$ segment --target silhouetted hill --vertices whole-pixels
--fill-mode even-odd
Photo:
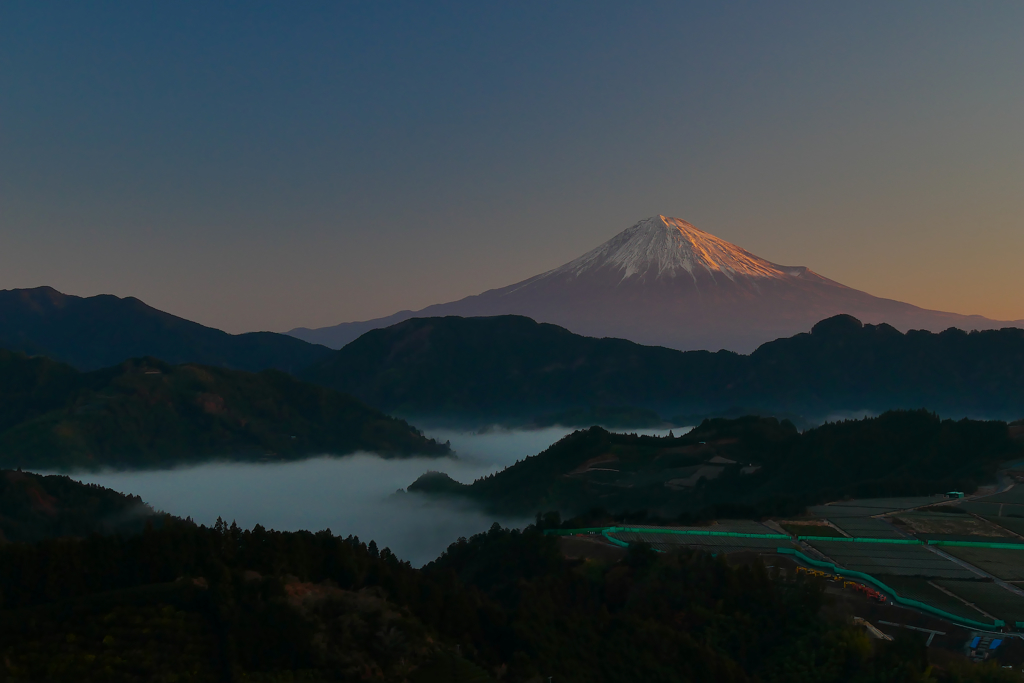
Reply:
[[[33,358],[0,350],[0,466],[37,469],[116,467],[150,467],[218,458],[287,459],[322,453],[342,454],[364,449],[387,455],[419,453],[429,455],[447,454],[448,447],[427,439],[403,421],[391,418],[350,396],[302,382],[276,369],[253,373],[196,365],[173,366],[152,358],[130,360],[111,368],[85,374],[46,358]]]
[[[103,295],[84,298],[63,294],[49,287],[0,291],[0,347],[33,355],[44,355],[69,364],[81,370],[91,370],[114,365],[130,358],[152,356],[173,364],[196,363],[252,371],[273,368],[293,373],[330,353],[326,347],[307,343],[290,336],[268,332],[258,332],[234,335],[189,321],[155,309],[137,299]]]
[[[667,398],[707,385],[732,372],[740,357],[733,353],[680,352],[658,347],[645,347],[625,340],[582,337],[552,324],[540,324],[519,315],[482,318],[455,317],[414,319],[384,329],[371,331],[300,374],[306,379],[344,390],[393,412],[430,416],[521,417],[556,412],[578,407],[638,405],[664,411]],[[679,382],[680,378],[690,378],[693,388]]]
[[[727,352],[681,352],[659,347],[646,347],[624,340],[581,337],[556,326],[517,316],[415,319],[370,332],[301,373],[302,377],[352,394],[386,411],[424,419],[461,417],[469,421],[520,420],[573,410],[628,406],[656,411],[665,417],[745,412],[774,415],[797,414],[820,420],[837,413],[925,407],[945,415],[1015,419],[1024,413],[1024,330],[1013,328],[968,333],[954,329],[939,333],[912,331],[904,334],[887,325],[865,325],[845,314],[819,322],[810,332],[764,344],[748,356]]]
[[[572,433],[539,454],[465,486],[438,472],[429,472],[408,487],[410,491],[467,497],[497,513],[530,515],[550,509],[575,515],[599,507],[614,512],[647,512],[666,516],[712,510],[724,511],[729,516],[800,513],[806,506],[847,497],[929,495],[951,490],[971,491],[994,476],[1001,462],[1024,455],[1024,445],[1011,439],[1006,422],[941,419],[924,411],[897,411],[862,420],[830,423],[800,434],[789,422],[755,417],[707,420],[687,434],[673,438],[610,433],[597,427]]]
[[[32,542],[50,538],[71,537],[85,537],[95,533],[136,533],[142,531],[147,522],[159,524],[162,517],[136,496],[127,495],[96,485],[79,483],[65,476],[45,476],[19,471],[0,471],[0,542]]]

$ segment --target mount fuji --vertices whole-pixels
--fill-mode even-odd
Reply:
[[[817,322],[842,312],[870,324],[887,323],[902,331],[913,329],[940,331],[953,327],[966,330],[1024,326],[1024,321],[1001,322],[974,315],[965,315],[929,310],[852,289],[801,266],[783,266],[768,261],[677,218],[660,215],[640,221],[581,257],[547,272],[509,286],[416,311],[404,311],[383,318],[316,329],[296,328],[287,334],[337,349],[372,329],[386,327],[414,317],[460,316],[468,317],[516,314],[558,325],[585,336],[622,338],[643,344],[686,350],[700,349],[750,352],[762,343],[809,330]]]

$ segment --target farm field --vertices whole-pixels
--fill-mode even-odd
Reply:
[[[970,537],[976,537],[979,541],[1015,538],[1012,534],[1002,527],[987,521],[962,512],[951,513],[914,511],[897,515],[894,520],[904,526],[906,531],[927,539],[933,538],[947,540],[976,540]]]
[[[610,532],[609,536],[624,543],[637,542],[649,543],[658,550],[673,550],[683,547],[697,548],[715,554],[729,553],[744,550],[753,550],[774,552],[778,547],[792,547],[792,543],[786,539],[774,538],[749,538],[726,536],[681,535],[652,532],[631,532]],[[754,533],[752,532],[733,532],[737,533]],[[765,533],[771,533],[766,528]]]
[[[789,533],[795,536],[843,537],[843,534],[838,530],[828,525],[822,524],[787,523],[781,521],[780,526]]]
[[[990,502],[989,498],[977,501],[969,501],[961,503],[959,507],[973,514],[988,517],[1011,517],[1024,518],[1024,505],[1010,503]]]
[[[718,555],[748,551],[772,555],[780,548],[814,548],[840,568],[870,575],[902,597],[932,606],[957,619],[989,623],[992,618],[1005,620],[1012,628],[1018,620],[1024,623],[1024,598],[956,563],[961,561],[1002,580],[1024,586],[1024,549],[996,548],[949,545],[927,546],[928,541],[1024,544],[1019,534],[1024,534],[1024,505],[1011,501],[1024,496],[1024,486],[1005,493],[1014,495],[1010,500],[954,501],[942,496],[854,500],[809,508],[814,517],[777,521],[777,527],[750,520],[723,520],[705,525],[664,527],[632,524],[627,530],[606,530],[608,537],[620,543],[644,542],[666,553],[685,546]],[[825,538],[798,543],[778,535],[778,527],[792,536]],[[725,534],[754,534],[753,538]],[[664,533],[672,531],[690,531],[698,533]]]
[[[941,546],[943,552],[963,560],[1000,579],[1008,581],[1019,581],[1024,580],[1024,549],[1000,549],[971,547]]]
[[[851,537],[860,538],[886,538],[897,539],[907,537],[889,522],[874,517],[885,513],[932,504],[948,499],[935,496],[931,497],[866,499],[846,501],[836,504],[809,507],[809,512],[822,519],[826,519]]]
[[[809,544],[845,568],[870,574],[881,578],[887,576],[900,576],[955,579],[959,578],[968,579],[975,578],[975,574],[932,552],[922,545],[901,545],[832,541],[813,541]]]
[[[978,621],[987,621],[987,617],[961,600],[945,592],[927,579],[910,577],[891,576],[885,578],[884,583],[893,589],[901,596],[920,601],[957,616]]]
[[[969,602],[976,605],[982,610],[1012,625],[1018,621],[1024,621],[1024,598],[1007,590],[992,582],[973,581],[940,580],[936,583]]]
[[[1024,536],[1024,518],[1014,517],[1004,517],[986,517],[987,520],[997,525],[1018,536]]]
[[[812,514],[831,519],[835,517],[866,517],[944,502],[950,500],[944,496],[924,496],[919,497],[862,499],[844,501],[827,505],[814,506],[808,509]]]
[[[753,543],[744,545],[730,544],[723,539],[719,543],[697,544],[692,543],[678,544],[655,542],[650,543],[651,547],[662,552],[670,552],[675,551],[682,547],[703,551],[715,555],[719,555],[753,551],[759,553],[774,553],[778,547],[787,547],[791,545],[784,541],[769,545],[765,543]]]
[[[884,520],[867,517],[849,517],[847,518],[832,518],[828,519],[850,536],[856,538],[875,538],[899,539],[907,537],[890,523]]]
[[[840,518],[870,517],[874,515],[882,514],[889,510],[886,508],[879,508],[860,505],[855,506],[844,504],[831,504],[809,507],[808,511],[815,516],[828,519],[833,521]]]
[[[706,531],[716,533],[739,533],[762,534],[778,534],[777,531],[756,521],[750,520],[719,520],[714,524],[690,526],[658,526],[639,524],[627,526],[631,528],[642,529],[660,529],[694,531]]]
[[[1005,492],[985,497],[983,501],[989,503],[998,503],[1024,505],[1024,485],[1018,485]]]

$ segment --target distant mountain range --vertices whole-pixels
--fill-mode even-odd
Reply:
[[[580,335],[625,339],[644,344],[683,350],[730,350],[747,353],[765,342],[803,332],[820,320],[839,314],[849,314],[871,324],[886,323],[901,331],[920,329],[938,332],[953,327],[969,331],[1024,325],[1024,321],[1002,322],[980,317],[934,311],[854,290],[800,266],[784,266],[772,263],[676,218],[658,216],[641,221],[586,254],[562,266],[510,286],[415,311],[403,311],[387,317],[317,329],[297,328],[288,333],[298,338],[338,349],[370,330],[387,327],[414,317],[523,315],[540,322],[554,323]]]
[[[692,424],[704,416],[736,416],[753,413],[791,418],[801,428],[831,417],[901,408],[925,407],[945,415],[1015,419],[1024,415],[1024,330],[1012,328],[967,333],[959,330],[901,332],[889,324],[865,325],[850,315],[840,315],[806,326],[810,331],[764,343],[748,356],[728,351],[682,351],[619,339],[582,336],[561,327],[520,316],[417,318],[368,332],[338,351],[270,332],[233,335],[160,312],[133,298],[70,296],[45,288],[0,291],[0,347],[59,360],[83,370],[118,366],[134,358],[157,358],[171,366],[189,364],[254,371],[279,368],[301,379],[351,395],[384,412],[423,422],[479,425],[490,421],[508,424],[649,427],[665,422]],[[701,281],[713,261],[741,282],[768,268],[748,254],[726,250],[710,238],[698,251],[702,260],[666,259],[657,266],[661,274],[697,273],[690,283]],[[577,269],[584,274],[596,263],[620,263],[630,272],[640,272],[645,261],[637,253],[665,255],[657,239],[646,249],[619,250],[618,262],[602,252],[578,261]],[[798,277],[822,280],[805,272]]]
[[[293,373],[328,355],[331,350],[281,334],[262,332],[233,335],[159,311],[132,297],[124,298],[108,295],[81,297],[63,294],[49,287],[30,289],[0,290],[0,348],[49,357],[85,371],[116,365],[130,358],[153,356],[172,364],[195,363],[251,371],[272,368]]]
[[[814,422],[849,414],[924,407],[950,417],[968,416],[1014,419],[1024,416],[1024,329],[901,333],[890,325],[868,325],[843,314],[817,323],[810,332],[764,344],[748,356],[731,352],[681,351],[640,345],[626,340],[589,338],[519,316],[414,319],[368,333],[301,373],[301,377],[351,394],[384,411],[424,422],[529,422],[548,414],[584,408],[630,407],[654,411],[679,423],[695,424],[702,416],[756,414],[780,416],[801,415]]]
[[[394,419],[352,397],[303,382],[277,370],[252,373],[191,364],[173,366],[153,358],[134,359],[103,370],[84,373],[49,359],[0,350],[0,467],[51,470],[114,468],[155,468],[214,459],[231,459],[280,461],[322,454],[344,454],[363,449],[386,456],[419,454],[436,456],[449,454],[449,447],[428,439],[402,420]]]

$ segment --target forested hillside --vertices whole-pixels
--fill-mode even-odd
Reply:
[[[82,484],[64,476],[44,476],[20,471],[0,470],[0,544],[8,542],[33,542],[51,538],[84,537],[97,533],[140,533],[147,523],[159,525],[164,517],[147,505],[137,496],[127,495],[99,486]]]
[[[621,425],[626,417],[641,426],[653,423],[650,410],[667,419],[727,414],[802,415],[817,423],[835,412],[925,408],[943,415],[1011,420],[1024,416],[1024,330],[1011,329],[968,332],[952,329],[938,334],[916,330],[904,334],[887,325],[865,325],[843,314],[818,323],[811,332],[764,344],[748,356],[725,351],[682,352],[615,339],[588,338],[519,316],[415,319],[368,333],[304,371],[301,377],[354,395],[383,410],[409,417],[472,422],[549,422],[561,415],[572,425],[585,416],[609,415]]]
[[[426,438],[406,423],[388,416],[347,395],[297,380],[283,372],[268,370],[257,374],[195,365],[173,366],[155,359],[135,359],[104,370],[82,374],[65,365],[43,358],[29,358],[17,353],[0,350],[0,466],[38,470],[110,467],[154,467],[219,458],[286,459],[322,453],[342,454],[364,449],[386,455],[444,455],[449,448]]]
[[[731,567],[724,559],[689,551],[659,555],[642,546],[634,547],[620,563],[564,560],[555,541],[532,527],[523,532],[498,529],[454,544],[436,561],[418,571],[375,544],[322,532],[275,533],[258,526],[248,532],[219,522],[212,530],[169,518],[163,528],[135,535],[0,546],[0,681],[297,681],[371,680],[418,683],[477,681],[590,683],[716,681],[781,683],[973,681],[1004,681],[998,668],[948,665],[929,669],[924,645],[916,639],[874,642],[834,612],[824,613],[821,585],[810,580],[776,577],[758,562]]]
[[[802,433],[786,421],[754,417],[707,420],[684,436],[662,437],[610,433],[597,427],[572,433],[539,454],[527,458],[499,472],[464,486],[437,472],[422,476],[408,490],[469,498],[495,512],[532,515],[549,509],[575,515],[594,508],[657,515],[753,516],[798,514],[807,506],[848,497],[927,495],[953,490],[970,491],[993,478],[1001,462],[1024,455],[1024,444],[1012,438],[1006,423],[943,419],[924,411],[891,411],[878,417],[830,423]]]

